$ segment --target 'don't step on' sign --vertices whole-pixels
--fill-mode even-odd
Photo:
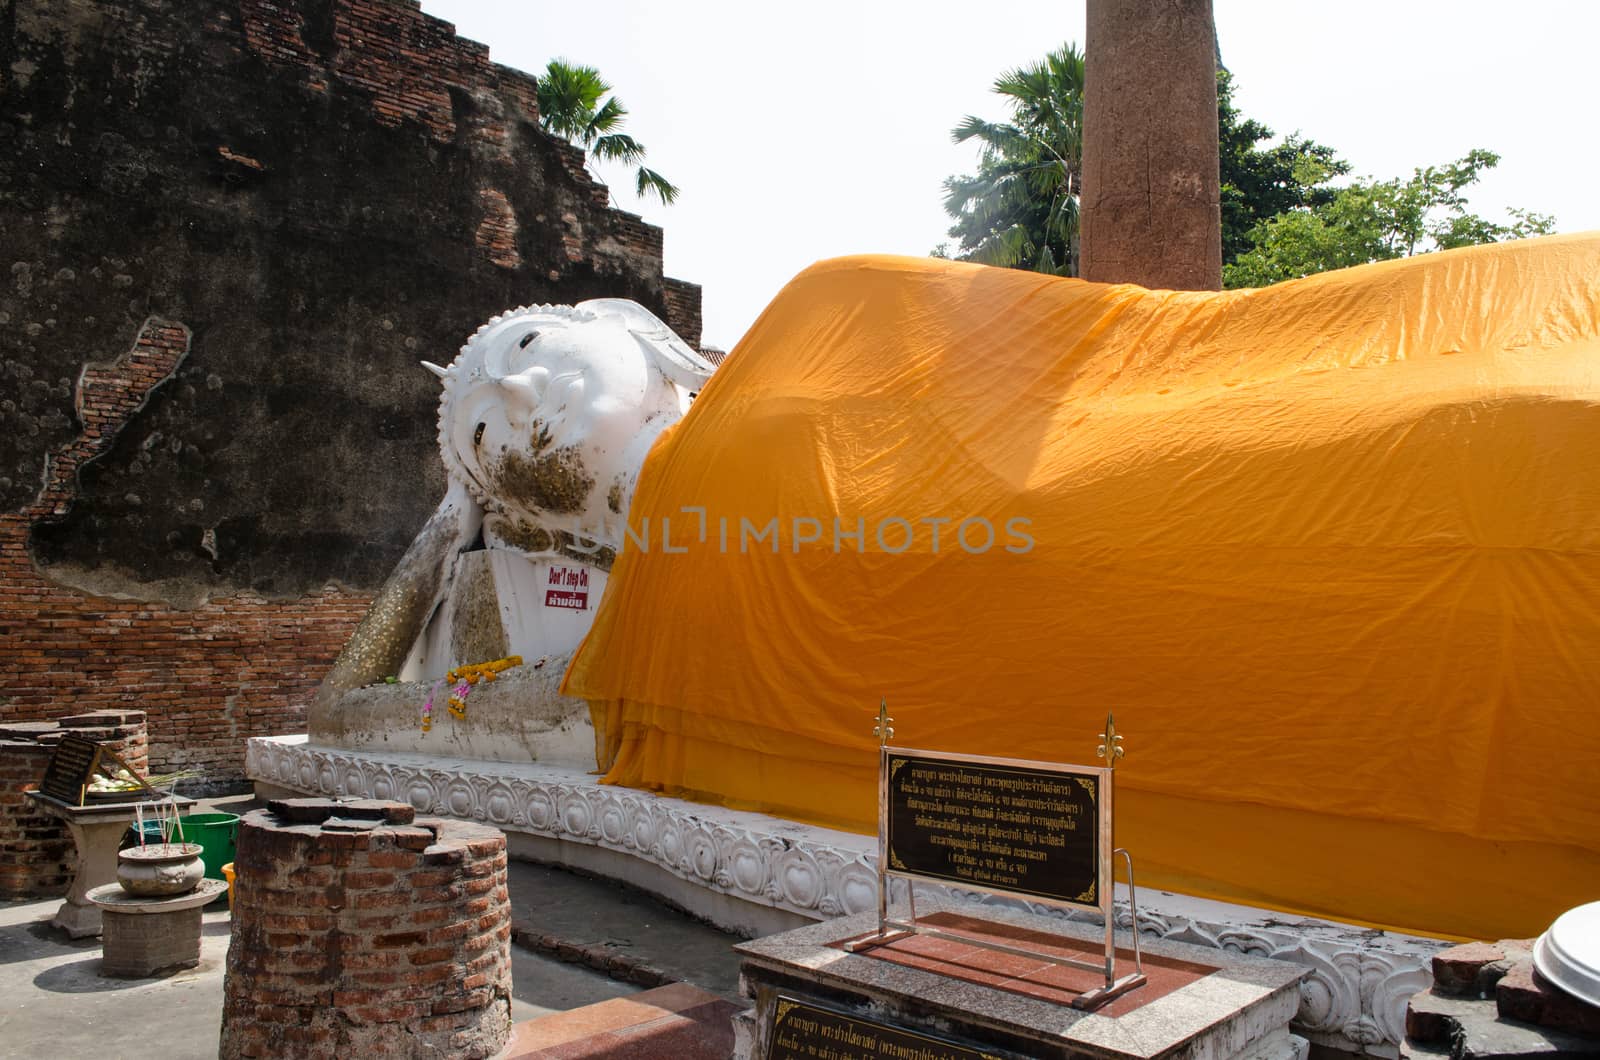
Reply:
[[[548,607],[578,610],[587,610],[589,595],[589,569],[582,567],[550,566],[544,604]]]

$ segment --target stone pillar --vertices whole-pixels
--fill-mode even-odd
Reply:
[[[203,928],[203,907],[226,891],[226,884],[219,880],[201,879],[193,891],[180,895],[141,897],[125,892],[121,883],[109,883],[91,889],[86,895],[88,902],[100,910],[102,926],[102,958],[99,974],[104,977],[145,978],[199,965]]]
[[[504,835],[493,827],[436,818],[414,819],[413,807],[395,801],[275,800],[241,820],[220,1049],[220,1057],[489,1057],[503,1048],[510,1029],[510,916]]]
[[[1221,287],[1219,171],[1215,33],[1211,0],[1088,0],[1087,15],[1082,194],[1080,208],[1080,276],[1095,282],[1126,282],[1162,289],[1215,290]]]

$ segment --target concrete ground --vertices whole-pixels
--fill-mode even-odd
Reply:
[[[71,940],[48,924],[61,900],[0,902],[0,1058],[79,1057],[112,1060],[194,1060],[216,1056],[222,1009],[224,963],[230,933],[225,902],[205,911],[200,966],[161,979],[125,980],[99,977],[100,940]],[[737,963],[728,947],[738,940],[621,886],[514,861],[509,873],[514,916],[527,933],[538,933],[545,951],[565,954],[565,961],[513,945],[513,1019],[520,1021],[636,993],[642,988],[578,964],[598,951],[623,955],[625,964],[649,967],[731,999],[737,979]],[[232,813],[248,807],[245,800],[231,800],[215,807]]]
[[[225,904],[205,912],[200,966],[164,978],[127,980],[99,977],[100,940],[70,940],[47,924],[60,902],[0,902],[0,1037],[0,1058],[30,1058],[53,1056],[131,1060],[197,1060],[216,1057],[223,999],[224,962],[229,940],[229,921]],[[588,969],[513,947],[513,1019],[520,1021],[634,993],[641,989]]]
[[[737,1000],[738,962],[730,947],[740,939],[665,906],[647,895],[612,881],[580,876],[560,868],[513,862],[508,881],[518,941],[547,953],[556,953],[597,966],[620,964],[647,967],[662,982],[685,981],[730,1000]]]

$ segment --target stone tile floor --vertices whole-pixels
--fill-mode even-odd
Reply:
[[[229,937],[229,921],[225,903],[205,912],[200,966],[161,978],[128,980],[99,977],[100,940],[70,940],[47,924],[60,901],[0,902],[0,1058],[101,1057],[111,1060],[193,1060],[216,1057],[222,1008],[224,963]],[[575,964],[569,964],[513,947],[513,1019],[520,1021],[634,994],[640,989]]]
[[[734,1050],[733,1017],[741,1006],[681,981],[624,998],[614,999],[516,1025],[501,1060],[682,1060],[726,1060]]]
[[[71,941],[47,924],[60,900],[0,902],[0,1058],[54,1056],[103,1057],[109,1060],[187,1060],[217,1056],[229,922],[225,902],[205,912],[200,966],[162,978],[123,981],[99,977],[100,940]],[[730,947],[738,940],[618,884],[576,876],[558,869],[512,861],[509,874],[514,917],[525,930],[538,933],[548,944],[560,940],[567,962],[513,946],[513,1018],[518,1022],[639,994],[641,987],[600,973],[582,963],[598,954],[623,956],[628,964],[657,970],[670,980],[683,980],[728,999],[736,988],[738,962]],[[229,800],[214,808],[236,813],[250,808],[249,800]],[[697,1034],[662,1016],[660,1025],[676,1034]]]
[[[534,949],[597,966],[618,965],[642,967],[658,974],[645,984],[685,981],[730,1000],[737,1000],[739,962],[731,947],[742,940],[668,907],[649,896],[616,882],[578,875],[559,868],[512,861],[508,884],[518,940]]]

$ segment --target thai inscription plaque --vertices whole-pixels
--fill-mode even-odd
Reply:
[[[992,763],[969,757],[944,757],[888,750],[886,801],[888,870],[983,889],[1096,907],[1101,905],[1100,772]]]
[[[780,995],[775,1001],[767,1060],[1000,1060],[995,1054]]]
[[[39,787],[41,793],[75,806],[82,804],[84,788],[92,777],[99,762],[101,746],[97,743],[76,735],[65,735],[57,745],[49,761]]]

